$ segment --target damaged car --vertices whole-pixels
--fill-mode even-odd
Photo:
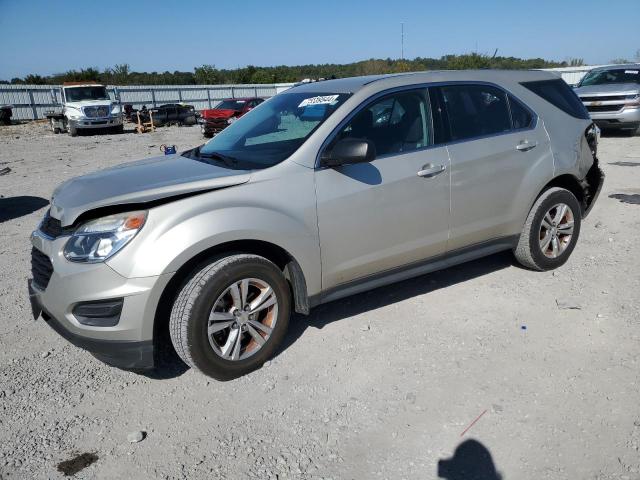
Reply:
[[[216,379],[227,380],[257,369],[275,354],[285,336],[292,312],[306,315],[318,305],[505,250],[512,251],[518,263],[531,270],[552,270],[567,262],[578,241],[582,223],[596,203],[604,178],[598,163],[596,129],[582,103],[566,83],[546,71],[483,71],[420,72],[416,73],[348,78],[300,85],[269,99],[231,124],[203,146],[179,153],[130,163],[69,180],[54,191],[49,210],[32,235],[32,278],[28,286],[33,312],[66,339],[112,365],[130,369],[153,368],[163,334],[186,364]]]
[[[215,108],[202,110],[200,119],[201,131],[205,137],[210,138],[219,133],[229,125],[264,101],[264,99],[256,97],[249,97],[245,98],[232,98],[222,100]]]

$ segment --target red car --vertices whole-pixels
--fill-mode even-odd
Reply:
[[[256,97],[249,97],[245,98],[223,99],[215,108],[202,110],[200,122],[202,132],[204,136],[210,138],[221,131],[234,121],[264,101],[264,99]]]

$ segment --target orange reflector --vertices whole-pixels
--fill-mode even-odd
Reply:
[[[124,225],[124,229],[138,229],[142,227],[145,221],[146,217],[145,213],[140,213],[131,216],[127,219]]]

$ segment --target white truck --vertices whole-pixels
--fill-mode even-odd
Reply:
[[[57,134],[66,131],[72,136],[76,136],[80,130],[96,130],[111,131],[119,133],[123,132],[123,114],[117,88],[115,92],[115,99],[111,99],[105,86],[96,82],[65,82],[61,88],[51,90],[52,102],[56,106],[53,110],[46,112],[46,116],[49,120],[52,131]]]

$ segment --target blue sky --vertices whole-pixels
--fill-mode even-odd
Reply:
[[[220,68],[232,68],[249,64],[264,66],[282,64],[343,63],[374,57],[400,57],[400,22],[405,23],[405,57],[439,57],[445,54],[477,51],[492,54],[497,47],[500,55],[566,60],[575,56],[595,65],[619,57],[633,58],[640,45],[640,0],[483,0],[441,0],[295,1],[111,0],[107,1],[79,0],[0,0],[0,80],[31,73],[48,74],[90,66],[104,68],[119,63],[128,63],[137,71],[191,70],[203,64],[213,64]]]

